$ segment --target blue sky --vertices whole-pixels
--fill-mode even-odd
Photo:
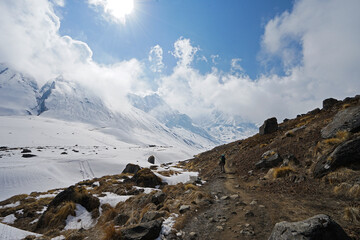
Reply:
[[[114,0],[6,0],[0,2],[0,32],[4,34],[0,38],[0,61],[19,71],[33,76],[40,86],[62,74],[65,80],[79,83],[103,99],[105,103],[115,111],[123,111],[129,107],[125,97],[130,93],[142,95],[157,94],[172,108],[188,115],[197,122],[211,119],[215,112],[220,112],[232,118],[240,118],[248,122],[261,123],[267,118],[275,116],[279,119],[290,118],[320,106],[323,100],[330,97],[341,99],[360,93],[360,0],[298,0],[294,1],[272,0],[135,0],[133,12],[125,17],[114,18],[114,10],[106,6],[121,2]]]
[[[235,0],[218,1],[220,0],[135,0],[134,11],[126,17],[126,24],[121,24],[107,21],[99,15],[99,9],[89,6],[86,0],[79,0],[75,1],[67,1],[64,7],[56,8],[61,17],[60,34],[70,36],[75,39],[86,42],[93,51],[93,59],[98,62],[108,64],[123,60],[128,60],[132,58],[147,59],[150,48],[158,44],[164,49],[164,63],[167,67],[165,71],[170,72],[176,62],[173,56],[167,52],[173,51],[173,43],[182,36],[191,39],[192,45],[201,47],[198,56],[193,65],[203,72],[210,71],[212,66],[211,55],[218,55],[216,62],[219,69],[229,71],[232,59],[238,58],[242,59],[241,65],[246,73],[253,77],[267,70],[258,59],[260,48],[261,39],[266,23],[271,19],[285,11],[290,11],[294,1],[280,0],[257,0],[253,1]],[[200,60],[203,55],[209,61]]]

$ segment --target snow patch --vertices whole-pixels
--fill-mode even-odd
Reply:
[[[17,219],[14,214],[10,214],[3,218],[2,222],[5,223],[10,224],[14,224],[14,223],[16,220]]]
[[[79,229],[83,228],[85,229],[89,229],[94,226],[95,222],[92,218],[90,213],[81,205],[80,204],[76,204],[76,211],[75,209],[76,216],[69,215],[66,221],[66,225],[64,229],[65,230],[75,229]]]
[[[166,236],[170,234],[173,228],[172,228],[175,223],[175,221],[178,216],[178,214],[173,213],[166,219],[164,221],[162,225],[162,229],[159,236],[156,240],[159,240],[166,239]]]
[[[185,183],[191,180],[190,178],[192,177],[196,177],[198,176],[198,172],[183,172],[176,175],[176,174],[169,177],[167,177],[155,172],[156,175],[162,179],[162,180],[170,185],[175,185],[179,183]]]
[[[128,195],[122,196],[124,195],[118,195],[114,193],[108,192],[106,192],[102,193],[107,195],[103,197],[98,197],[101,205],[105,204],[109,204],[110,206],[114,207],[120,202],[124,202],[131,197],[132,197],[132,195]]]
[[[16,201],[18,202],[8,204],[3,206],[0,206],[0,209],[7,208],[11,208],[16,207],[20,205],[20,201]]]
[[[19,240],[23,239],[27,236],[32,235],[36,235],[34,236],[39,237],[42,235],[31,232],[26,231],[0,223],[0,239],[3,240]]]

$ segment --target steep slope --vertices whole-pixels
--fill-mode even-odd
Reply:
[[[35,80],[29,76],[23,74],[15,71],[3,64],[0,64],[0,115],[27,115],[32,114],[37,105],[36,98],[38,94],[38,86]]]

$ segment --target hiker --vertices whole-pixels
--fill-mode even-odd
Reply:
[[[224,169],[226,159],[225,158],[225,154],[222,154],[220,158],[219,164],[221,169],[221,172],[225,173],[225,167]]]

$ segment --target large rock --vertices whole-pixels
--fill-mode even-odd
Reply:
[[[122,239],[127,240],[149,240],[156,239],[159,235],[161,230],[162,222],[161,220],[154,220],[149,222],[143,223],[121,230]]]
[[[277,120],[274,116],[273,118],[270,118],[264,121],[264,123],[259,129],[259,133],[260,135],[269,134],[277,131],[278,129],[278,125]]]
[[[360,131],[360,106],[353,106],[355,107],[350,107],[339,112],[335,115],[332,121],[325,127],[321,130],[321,136],[324,138],[330,138],[335,136],[338,131],[343,131],[345,130],[351,132],[356,132]]]
[[[326,155],[319,160],[315,166],[313,173],[315,177],[319,178],[334,170],[339,167],[346,166],[348,167],[354,164],[358,166],[360,165],[360,137],[355,138],[357,139],[350,140],[343,143],[336,147],[334,151],[328,155]]]
[[[323,102],[323,109],[326,109],[324,110],[332,108],[333,106],[339,102],[337,99],[331,98],[327,98],[329,99],[325,99]]]
[[[270,168],[275,167],[282,163],[283,161],[282,157],[274,150],[270,150],[264,153],[263,154],[260,161],[255,164],[256,168]]]
[[[150,157],[149,155],[148,161],[149,163],[154,164],[155,164],[155,158],[152,154]]]
[[[83,206],[88,212],[97,211],[100,205],[99,199],[95,197],[88,193],[85,188],[79,187],[71,186],[58,194],[55,198],[51,201],[46,210],[41,216],[37,224],[36,229],[42,231],[47,231],[50,229],[61,229],[65,226],[66,222],[65,221],[69,214],[75,214],[75,203]]]
[[[147,222],[149,222],[157,219],[162,218],[166,216],[166,212],[164,211],[150,211],[146,212],[143,216],[141,220],[142,223]]]
[[[153,196],[152,195],[151,202],[154,203],[156,205],[160,205],[158,204],[163,203],[166,197],[166,194],[161,191],[156,192]]]
[[[268,240],[349,240],[351,239],[338,224],[334,221],[328,216],[323,214],[321,214],[310,218],[303,221],[295,222],[288,222],[284,221],[276,224]]]
[[[140,170],[132,177],[134,178],[130,179],[135,182],[137,186],[144,187],[151,187],[153,188],[157,186],[162,184],[162,180],[157,176],[149,169],[147,168],[145,168]]]
[[[127,164],[125,168],[122,172],[123,173],[128,173],[135,174],[142,168],[138,165],[137,165],[129,163],[130,164]]]

